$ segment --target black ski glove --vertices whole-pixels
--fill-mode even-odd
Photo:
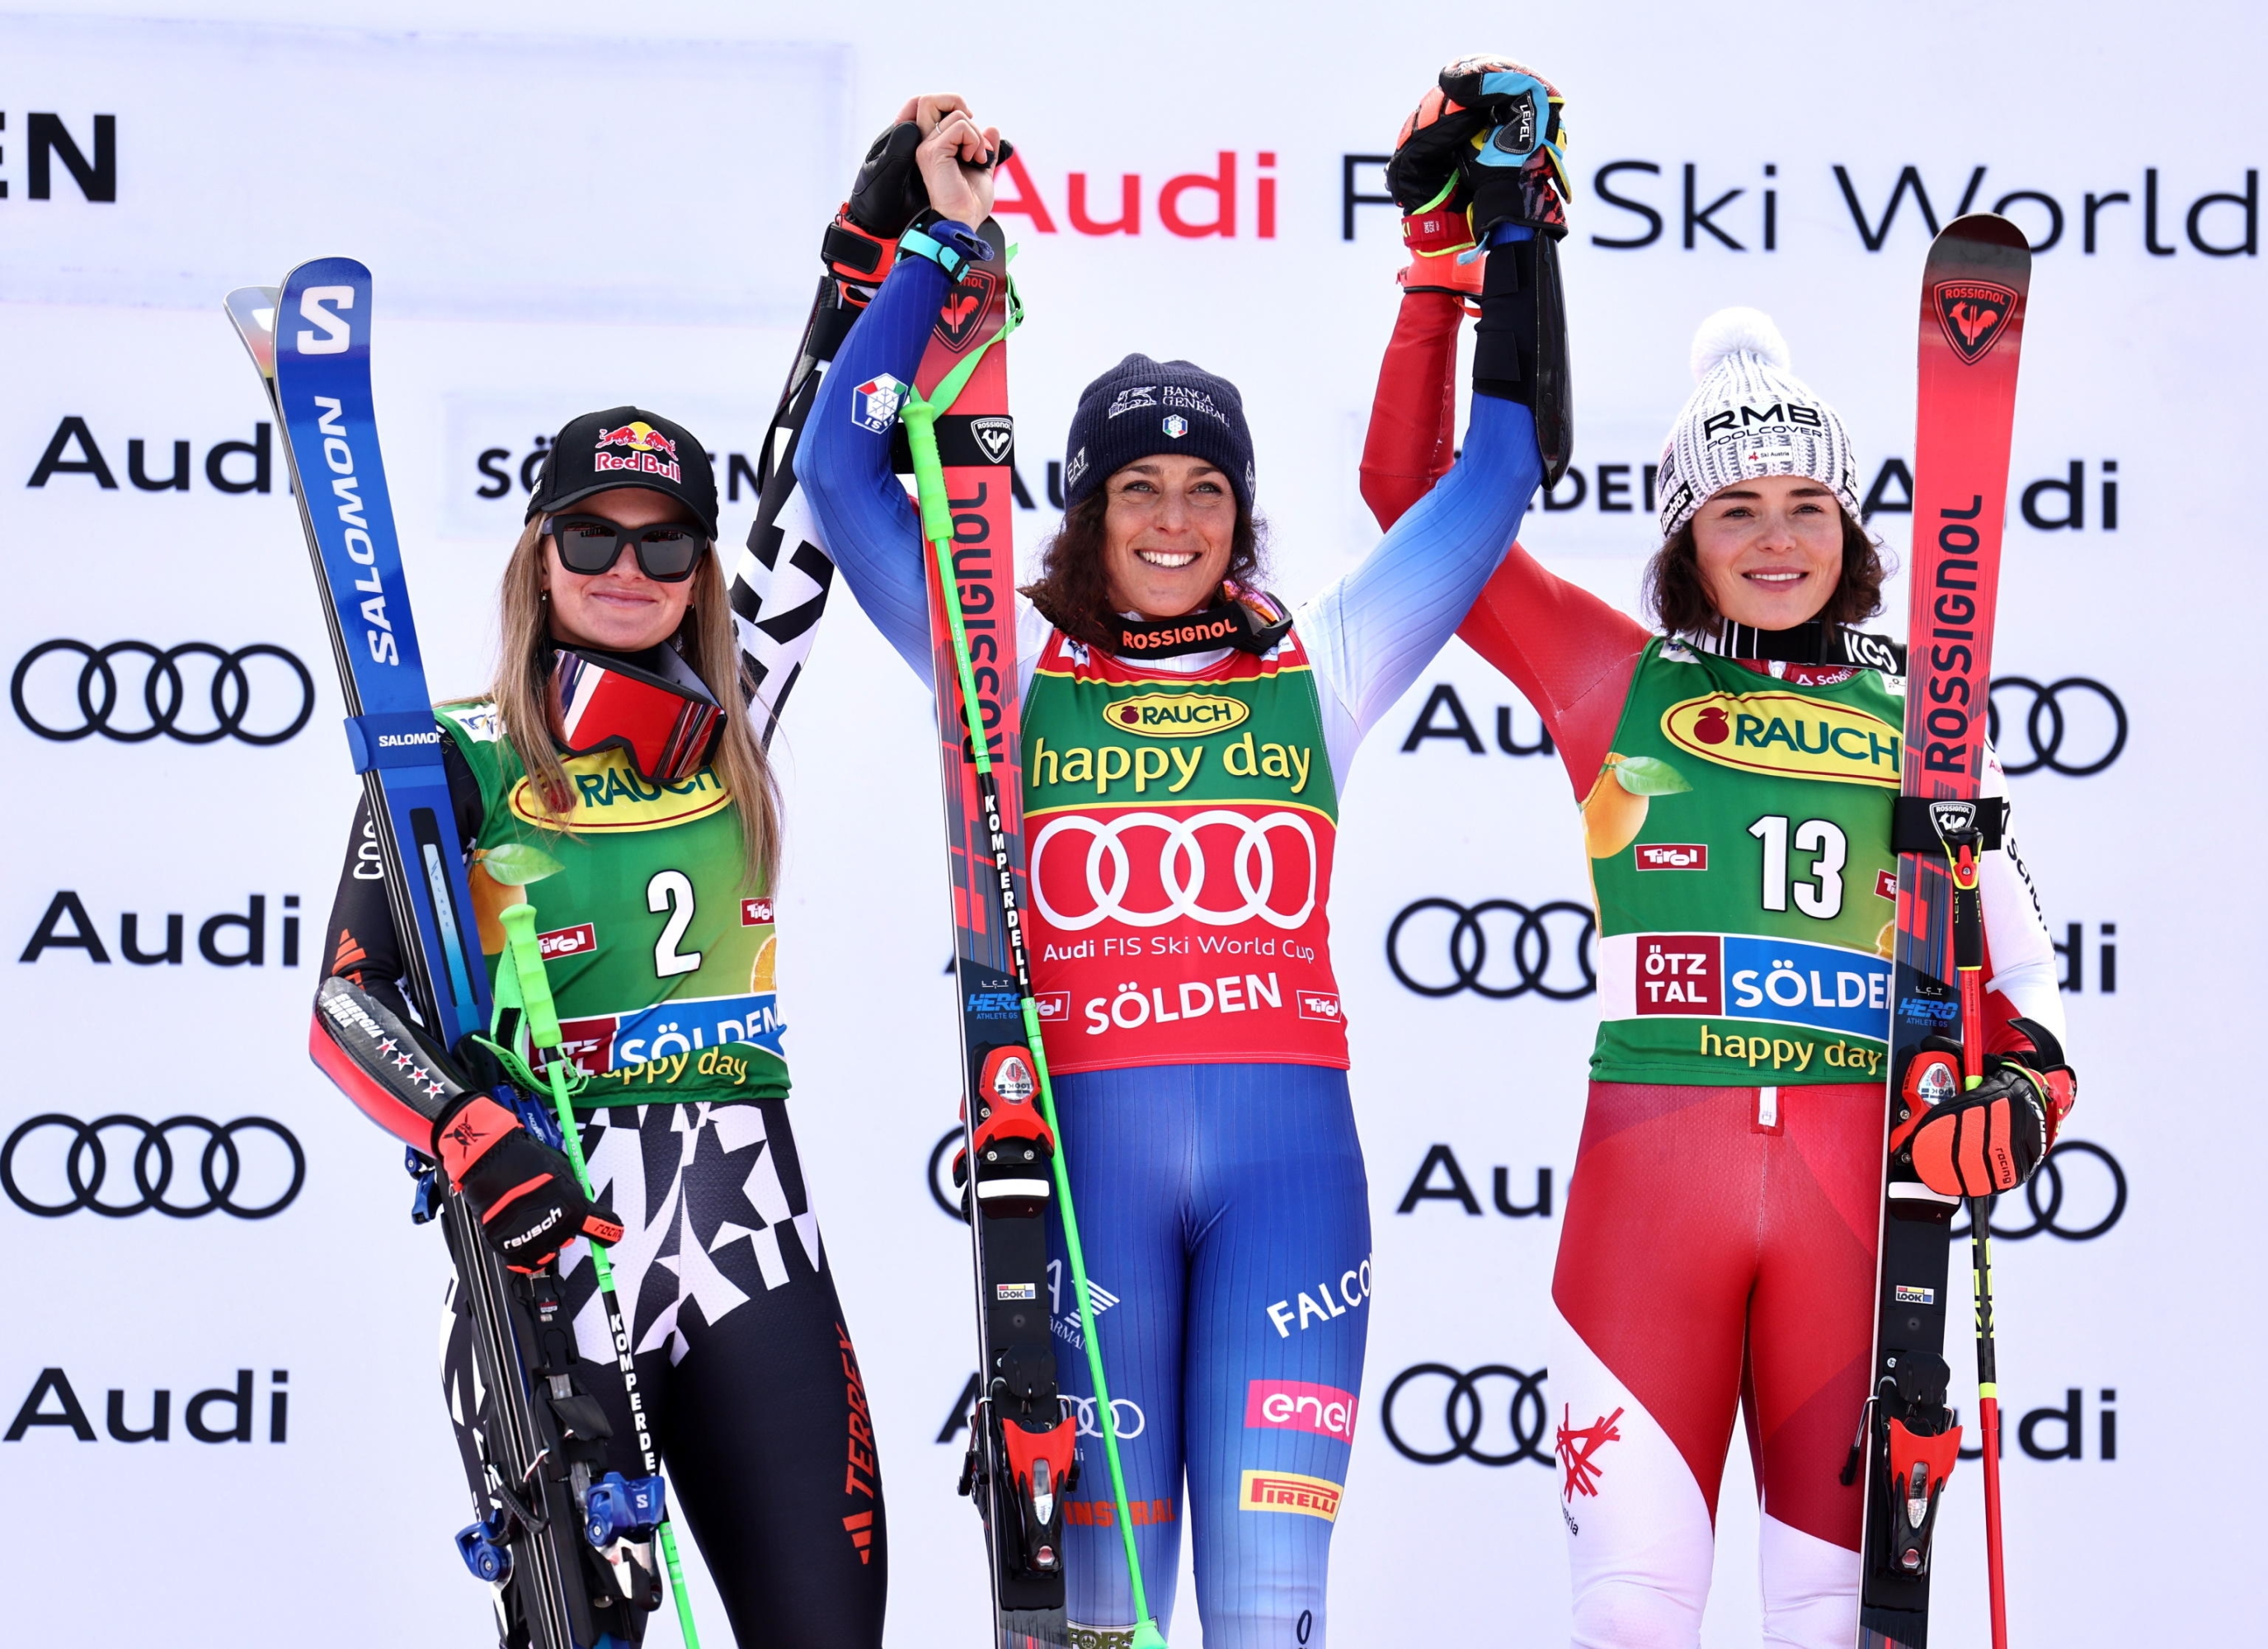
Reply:
[[[1403,233],[1414,252],[1436,254],[1472,246],[1497,223],[1512,221],[1557,237],[1565,233],[1564,202],[1569,191],[1561,158],[1565,139],[1560,118],[1564,99],[1554,87],[1512,59],[1482,55],[1447,64],[1403,127],[1387,169],[1388,188],[1404,213]]]
[[[584,1235],[608,1244],[621,1240],[625,1231],[610,1209],[596,1204],[582,1192],[571,1161],[560,1151],[530,1135],[519,1118],[485,1093],[474,1093],[436,1123],[433,1151],[454,1189],[462,1193],[480,1213],[485,1234],[512,1270],[531,1273],[552,1261],[567,1240]]]
[[[897,239],[930,209],[929,198],[914,155],[924,136],[917,123],[908,120],[886,127],[869,147],[847,200],[828,232],[822,251],[832,272],[843,278],[868,284],[880,283],[894,261]],[[1003,139],[992,160],[997,166],[1013,153],[1012,145]]]

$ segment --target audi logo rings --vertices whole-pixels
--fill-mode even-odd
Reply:
[[[1403,1370],[1388,1387],[1381,1405],[1381,1423],[1388,1441],[1403,1456],[1422,1465],[1442,1465],[1462,1457],[1486,1467],[1504,1467],[1526,1460],[1550,1468],[1556,1462],[1550,1448],[1550,1425],[1543,1392],[1548,1369],[1528,1373],[1506,1365],[1487,1365],[1467,1373],[1445,1364],[1427,1362]],[[1405,1437],[1396,1404],[1411,1383],[1432,1376],[1447,1380],[1440,1417],[1446,1446],[1439,1448],[1416,1447]],[[1483,1447],[1487,1415],[1480,1388],[1484,1382],[1498,1379],[1511,1383],[1506,1411],[1509,1447],[1498,1449]]]
[[[186,642],[167,649],[133,639],[96,647],[74,638],[44,641],[23,655],[11,678],[11,701],[18,719],[37,736],[56,742],[73,742],[98,732],[116,742],[141,743],[163,734],[185,744],[206,745],[231,736],[247,745],[266,747],[289,740],[307,724],[315,704],[315,684],[305,663],[284,647],[256,643],[231,651],[206,642]],[[256,695],[247,663],[258,659],[277,659],[296,680],[296,688],[284,688],[285,706],[297,695],[296,706],[281,726],[262,730],[247,726]],[[33,703],[38,696],[52,718],[58,705],[72,702],[58,686],[40,696],[33,674],[42,660],[54,654],[77,655],[81,662],[74,694],[77,721],[43,720]],[[205,693],[192,692],[181,666],[192,658],[210,660],[211,676]],[[117,661],[126,657],[147,660],[139,693],[122,685]],[[187,725],[203,720],[191,708],[200,697],[210,704],[210,725]],[[272,687],[263,682],[260,694],[272,715],[284,708],[274,702]],[[144,725],[129,706],[138,698]]]
[[[2044,1233],[2069,1241],[2088,1241],[2103,1236],[2122,1219],[2128,1200],[2128,1182],[2120,1165],[2107,1150],[2089,1141],[2061,1139],[2021,1189],[2030,1217],[2029,1223],[2014,1226],[2001,1224],[2000,1206],[2004,1196],[1992,1196],[1988,1215],[1992,1238],[2001,1240],[2021,1240]],[[2064,1223],[2068,1181],[2066,1172],[2074,1154],[2092,1157],[2107,1174],[2108,1205],[2101,1204],[2099,1194],[2087,1198],[2088,1207],[2103,1206],[2102,1215],[2088,1225],[2073,1225]],[[1954,1232],[1956,1236],[1969,1234],[1966,1226]]]
[[[2103,771],[2123,754],[2130,726],[2123,703],[2107,685],[2090,678],[2072,675],[2044,685],[2029,677],[2012,675],[1992,680],[1988,733],[2008,776],[2021,776],[2045,769],[2072,777],[2087,777]],[[2031,696],[2020,723],[2032,755],[2028,762],[2011,761],[2002,740],[2004,723],[1999,700],[2003,692],[2028,691]],[[2090,760],[2072,759],[2066,755],[2066,738],[2073,736],[2074,721],[2085,727],[2084,749],[2102,752]],[[2078,706],[2088,696],[2099,702],[2099,711],[2082,712]],[[2073,695],[2068,718],[2064,695]],[[2104,724],[2100,711],[2108,711],[2108,723]]]
[[[1137,1439],[1146,1431],[1146,1417],[1138,1403],[1130,1398],[1114,1397],[1111,1402],[1111,1414],[1116,1438],[1123,1442]],[[1058,1401],[1065,1416],[1077,1415],[1076,1434],[1080,1437],[1101,1438],[1099,1407],[1094,1398],[1060,1393]]]
[[[110,1114],[88,1123],[64,1114],[48,1112],[18,1123],[0,1145],[0,1189],[17,1207],[39,1218],[60,1218],[83,1209],[113,1219],[152,1211],[177,1218],[193,1218],[220,1211],[243,1219],[267,1219],[290,1205],[304,1186],[306,1165],[302,1145],[284,1125],[268,1117],[244,1116],[225,1124],[184,1114],[154,1123],[126,1114]],[[133,1198],[105,1197],[111,1167],[122,1155],[102,1137],[115,1130],[138,1132],[130,1157]],[[60,1162],[26,1163],[27,1145],[48,1130],[67,1133],[69,1145],[53,1148]],[[194,1159],[203,1194],[202,1202],[171,1200],[177,1169]],[[270,1135],[289,1157],[288,1178],[271,1148],[251,1153],[239,1147],[240,1136],[256,1133]],[[247,1177],[259,1177],[268,1201],[254,1203],[236,1199]],[[201,1150],[187,1140],[178,1152],[173,1135],[200,1130],[204,1137]],[[42,1200],[61,1189],[69,1190],[63,1200]],[[247,1155],[257,1155],[256,1172],[247,1168]],[[28,1173],[36,1182],[29,1191],[23,1182]]]
[[[1386,933],[1386,957],[1395,977],[1410,991],[1430,997],[1446,997],[1468,990],[1491,1000],[1507,1000],[1531,992],[1551,1001],[1572,1001],[1593,994],[1597,988],[1593,948],[1596,918],[1588,905],[1562,899],[1531,908],[1507,899],[1488,899],[1469,908],[1441,896],[1415,900],[1396,916]],[[1450,976],[1440,980],[1438,969],[1425,966],[1425,978],[1414,974],[1404,958],[1405,931],[1412,922],[1432,911],[1454,919],[1447,925],[1442,953]],[[1506,979],[1486,977],[1492,952],[1486,921],[1491,916],[1502,916],[1512,932],[1492,950],[1506,962],[1515,976]],[[1560,946],[1556,946],[1549,924],[1556,917],[1581,924],[1571,935],[1563,929]],[[1569,959],[1555,970],[1555,956]],[[1434,955],[1428,939],[1422,954]]]

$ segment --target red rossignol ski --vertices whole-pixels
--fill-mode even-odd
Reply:
[[[1904,743],[1893,842],[1901,856],[1873,1388],[1846,1483],[1865,1454],[1859,1649],[1926,1649],[1933,1536],[1945,1483],[1957,1460],[1962,1430],[1946,1400],[1950,1371],[1943,1355],[1952,1218],[1960,1203],[1922,1184],[1904,1146],[1918,1123],[1901,1099],[1901,1077],[1929,1034],[1951,1036],[1962,1045],[1962,1078],[1971,1086],[1980,1078],[1987,1034],[1982,1013],[1984,937],[1977,872],[1982,853],[1999,847],[2003,808],[1979,796],[1989,718],[1991,659],[2014,416],[2031,253],[2021,232],[2000,216],[1977,214],[1955,220],[1933,242],[1922,286]],[[2007,1644],[2000,1535],[1999,1421],[1986,1199],[1971,1199],[1981,1452],[1993,1649]],[[1955,1093],[1948,1068],[1942,1098]]]
[[[1055,1139],[1042,1120],[1009,926],[1024,902],[1013,566],[1012,421],[1009,415],[1004,329],[1012,323],[1004,233],[989,220],[979,232],[997,255],[966,268],[946,295],[916,376],[917,394],[950,403],[932,426],[951,519],[954,580],[977,699],[976,717],[966,713],[954,634],[936,559],[924,549],[939,750],[946,826],[962,1055],[965,1204],[972,1221],[981,1361],[961,1491],[973,1497],[986,1529],[998,1649],[1069,1645],[1062,1533],[1076,1465],[1076,1427],[1059,1400],[1051,1333],[1046,1219]],[[991,782],[979,775],[969,727],[983,727]],[[977,350],[983,352],[956,391],[939,386]]]

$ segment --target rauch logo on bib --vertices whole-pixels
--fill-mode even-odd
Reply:
[[[1221,696],[1189,693],[1149,693],[1110,703],[1104,715],[1112,726],[1153,737],[1189,737],[1204,735],[1237,726],[1248,718],[1250,707],[1242,700]]]
[[[1663,713],[1660,725],[1664,736],[1681,749],[1718,764],[1746,771],[1895,787],[1899,784],[1900,731],[1880,718],[1852,708],[1793,693],[1769,692],[1737,695],[1718,692],[1677,703]]]

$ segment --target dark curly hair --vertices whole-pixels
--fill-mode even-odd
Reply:
[[[1706,592],[1699,569],[1692,522],[1689,520],[1653,556],[1644,574],[1642,599],[1668,634],[1713,638],[1720,633],[1722,620]],[[1818,615],[1831,624],[1852,625],[1881,612],[1881,589],[1888,571],[1878,543],[1862,525],[1843,514],[1843,568],[1837,587]]]
[[[1068,511],[1062,525],[1044,547],[1041,577],[1021,590],[1051,624],[1073,639],[1108,652],[1117,647],[1116,610],[1110,600],[1104,551],[1108,493],[1098,490]],[[1266,522],[1239,502],[1226,577],[1248,587],[1256,585],[1263,571]]]

